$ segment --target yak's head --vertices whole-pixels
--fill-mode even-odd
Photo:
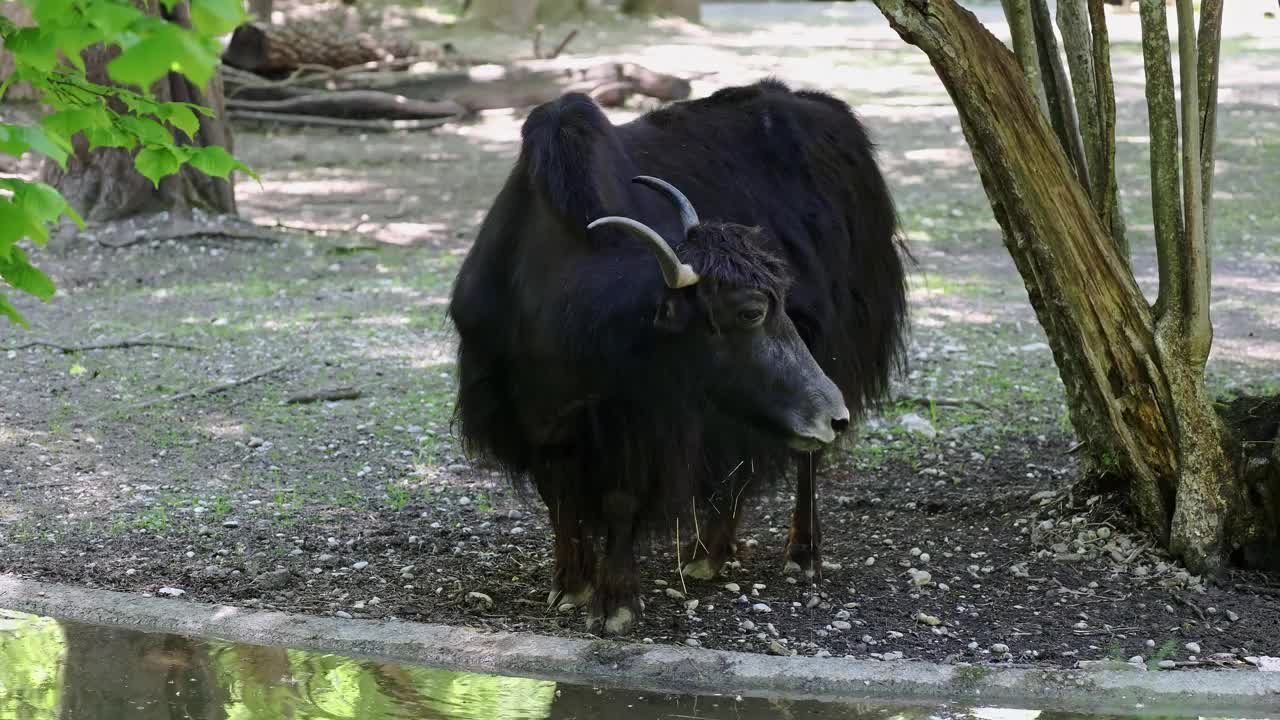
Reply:
[[[664,192],[680,213],[685,237],[678,254],[657,231],[631,218],[613,216],[597,219],[588,226],[616,225],[646,242],[659,263],[667,288],[652,320],[659,331],[676,340],[682,351],[681,361],[693,364],[717,409],[785,440],[795,449],[811,450],[831,442],[849,426],[850,416],[839,389],[820,369],[784,308],[788,281],[786,264],[766,248],[761,229],[726,223],[701,223],[691,203],[678,189],[657,178],[641,176],[632,180]]]

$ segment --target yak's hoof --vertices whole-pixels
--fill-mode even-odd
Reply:
[[[811,546],[803,545],[792,545],[787,548],[786,559],[783,570],[784,574],[801,573],[808,579],[812,580],[816,577],[820,577],[820,562],[817,558],[817,552]]]
[[[605,616],[593,612],[587,619],[586,627],[588,632],[610,635],[626,635],[634,629],[639,620],[644,608],[643,601],[638,599],[636,607],[624,605],[616,608]]]
[[[705,581],[714,579],[719,573],[723,563],[713,563],[708,557],[704,557],[685,564],[680,572],[684,576]]]
[[[553,588],[548,595],[548,608],[555,609],[563,606],[567,604],[577,608],[583,607],[589,603],[593,595],[594,589],[592,585],[588,585],[577,591],[572,593]]]

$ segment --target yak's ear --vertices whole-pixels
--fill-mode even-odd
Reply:
[[[654,324],[659,330],[671,333],[679,333],[685,330],[690,320],[691,312],[690,300],[684,292],[676,291],[666,292],[655,313]]]

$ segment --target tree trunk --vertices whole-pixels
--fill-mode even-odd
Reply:
[[[537,22],[561,22],[576,14],[581,14],[587,10],[589,3],[585,0],[471,0],[465,14],[467,19],[489,23],[508,31],[531,31]]]
[[[1104,226],[1027,84],[1015,55],[954,0],[875,0],[900,36],[926,53],[954,102],[984,187],[1066,386],[1073,423],[1098,464],[1125,481],[1130,502],[1139,522],[1197,573],[1216,571],[1235,544],[1260,538],[1274,547],[1280,533],[1279,517],[1262,518],[1263,509],[1246,499],[1247,490],[1238,447],[1206,393],[1195,354],[1157,338],[1155,314],[1142,295],[1108,227]]]
[[[249,0],[249,5],[248,10],[255,18],[257,22],[267,25],[272,25],[273,0]]]
[[[76,150],[64,170],[50,162],[45,164],[45,181],[57,188],[88,222],[105,222],[145,214],[167,211],[185,215],[195,208],[213,214],[236,214],[233,181],[209,176],[188,166],[160,181],[158,189],[133,167],[135,151],[118,148],[100,148],[90,151],[81,133],[72,140]],[[233,153],[232,133],[226,121],[221,77],[215,73],[207,88],[198,89],[180,74],[171,73],[152,88],[156,100],[189,102],[206,106],[215,112],[214,118],[199,116],[200,128],[193,140],[176,131],[177,143],[204,146],[220,145]],[[106,85],[114,85],[107,75],[106,64],[119,53],[118,48],[95,45],[83,51],[87,80]],[[189,26],[189,8],[184,2],[163,15],[170,21]],[[113,110],[124,112],[123,106],[114,103]]]
[[[12,21],[19,27],[29,27],[34,25],[31,9],[24,4],[17,2],[5,2],[0,7],[0,16]],[[4,93],[3,102],[29,101],[37,99],[38,94],[28,81],[13,82]],[[0,44],[0,84],[16,70],[13,55]]]
[[[622,12],[632,15],[678,16],[694,22],[700,22],[700,0],[623,0],[621,6]]]
[[[69,719],[93,717],[168,720],[172,718],[198,718],[202,720],[225,720],[226,692],[219,686],[206,647],[185,637],[145,633],[68,622],[63,624],[66,641],[66,658],[62,680],[61,716]]]

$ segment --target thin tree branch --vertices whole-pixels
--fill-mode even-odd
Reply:
[[[1131,257],[1119,197],[1116,175],[1116,145],[1115,141],[1116,121],[1115,95],[1110,60],[1109,32],[1107,27],[1103,0],[1088,0],[1089,17],[1093,43],[1093,64],[1099,116],[1099,133],[1103,146],[1101,158],[1103,165],[1099,171],[1091,173],[1091,179],[1099,187],[1097,194],[1105,199],[1100,214],[1104,224],[1109,230],[1121,255],[1127,263]]]
[[[1183,257],[1183,277],[1177,280],[1182,283],[1181,334],[1188,350],[1189,360],[1202,370],[1208,358],[1212,342],[1212,326],[1210,316],[1210,302],[1208,250],[1205,240],[1200,122],[1202,109],[1199,97],[1198,54],[1194,11],[1191,0],[1177,0],[1178,42],[1182,120],[1182,163],[1184,230],[1180,250]]]
[[[1033,23],[1038,54],[1051,120],[1064,151],[1072,163],[1082,187],[1087,191],[1090,187],[1088,171],[1074,99],[1066,71],[1063,65],[1046,0],[1031,0]]]
[[[160,347],[194,351],[203,349],[196,346],[159,340],[148,340],[141,338],[108,341],[78,345],[63,345],[47,341],[34,341],[11,347],[0,347],[0,351],[13,351],[37,347],[45,347],[57,350],[65,354],[96,350],[123,349],[139,347]]]
[[[1103,155],[1105,151],[1102,138],[1093,57],[1093,40],[1087,17],[1087,0],[1057,0],[1057,23],[1062,36],[1068,63],[1086,163],[1086,168],[1090,181],[1088,186],[1093,203],[1101,218],[1106,204],[1105,191],[1106,183],[1095,177],[1104,167]]]
[[[1179,175],[1177,111],[1171,65],[1167,18],[1164,0],[1140,0],[1140,12],[1149,124],[1153,214],[1159,276],[1159,294],[1156,304],[1158,320],[1168,313],[1180,313],[1183,308],[1184,259],[1180,251],[1184,232]]]
[[[125,408],[126,412],[134,412],[160,404],[178,401],[202,396],[218,394],[249,383],[281,371],[286,368],[287,364],[278,364],[245,377],[202,388],[195,388],[171,395],[151,399]],[[101,415],[93,419],[101,419]]]
[[[1050,117],[1047,98],[1039,67],[1036,47],[1034,25],[1029,5],[1029,0],[1002,0],[1004,11],[1011,33],[1014,53],[1033,94],[1046,117]]]
[[[1215,163],[1216,122],[1218,99],[1219,64],[1223,10],[1223,0],[1202,0],[1200,14],[1198,72],[1201,128],[1201,163],[1204,229],[1206,244],[1212,244],[1212,200]],[[1210,256],[1210,273],[1213,260]]]

